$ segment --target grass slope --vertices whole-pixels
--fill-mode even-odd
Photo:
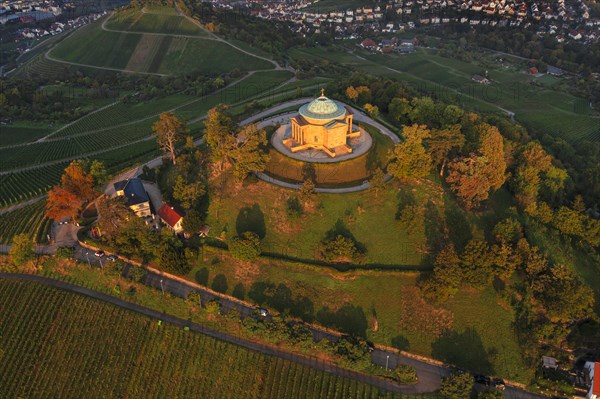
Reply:
[[[203,37],[208,37],[207,33],[185,18],[176,14],[169,15],[159,11],[143,12],[133,9],[129,9],[114,14],[109,20],[106,25],[107,29],[135,32],[158,33],[178,35],[189,35]]]
[[[237,69],[241,71],[272,69],[271,63],[243,53],[220,41],[175,36],[166,34],[159,36],[140,33],[122,33],[103,30],[101,25],[103,18],[99,21],[79,29],[56,46],[51,53],[52,57],[65,61],[89,65],[136,71],[176,75],[196,71],[207,74],[221,74]],[[148,32],[159,33],[166,30],[171,18],[181,18],[156,14],[149,14],[148,18],[153,18],[153,24],[147,24]]]
[[[3,372],[0,378],[0,391],[3,397],[53,398],[86,397],[118,398],[127,397],[162,398],[191,397],[218,398],[258,398],[262,399],[283,397],[322,398],[400,398],[400,395],[386,395],[372,387],[238,347],[203,335],[193,333],[168,325],[159,325],[157,321],[93,299],[33,283],[2,281],[0,285],[0,322]]]
[[[206,249],[203,255],[204,261],[188,275],[192,281],[200,266],[209,269],[208,286],[212,284],[217,275],[225,276],[230,296],[235,286],[241,283],[248,293],[253,283],[268,281],[276,285],[283,284],[289,288],[294,299],[305,296],[316,314],[324,307],[335,310],[348,303],[361,308],[368,321],[367,337],[372,341],[447,361],[475,371],[488,372],[526,383],[533,377],[523,362],[520,348],[513,329],[513,311],[491,288],[483,291],[462,289],[454,299],[442,307],[435,307],[422,300],[416,287],[420,273],[381,271],[356,271],[340,272],[327,268],[266,258],[262,258],[255,262],[240,262],[218,249]],[[294,254],[296,242],[291,242],[288,254]],[[372,330],[376,318],[379,330]],[[381,226],[376,231],[386,231],[387,226]]]
[[[587,104],[580,99],[561,91],[555,90],[545,84],[541,87],[531,84],[536,79],[517,70],[502,68],[489,68],[489,76],[493,83],[489,85],[482,85],[472,82],[471,77],[475,74],[484,74],[486,68],[470,63],[437,55],[434,50],[420,49],[414,53],[400,56],[396,55],[371,54],[353,47],[349,48],[336,47],[330,48],[294,49],[290,51],[292,57],[313,60],[318,63],[328,60],[346,65],[368,73],[398,79],[406,84],[431,93],[442,100],[470,106],[477,110],[505,114],[502,108],[516,113],[516,120],[534,130],[559,136],[569,141],[576,141],[586,139],[596,141],[600,140],[599,120],[588,114]]]

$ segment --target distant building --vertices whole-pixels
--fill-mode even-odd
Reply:
[[[528,74],[533,75],[537,75],[539,72],[537,68],[536,67],[532,67],[527,70]]]
[[[552,66],[548,66],[547,71],[548,74],[555,76],[562,76],[564,72],[560,69],[556,67]]]
[[[179,233],[183,232],[183,225],[182,227],[183,220],[183,216],[171,206],[166,203],[165,202],[158,211],[158,215],[165,225],[167,225],[170,229],[176,233]]]
[[[486,78],[480,75],[473,75],[471,79],[473,81],[477,83],[484,84],[490,84],[491,82]]]
[[[150,203],[149,197],[145,189],[141,180],[136,178],[125,180],[114,183],[114,187],[116,195],[126,197],[126,202],[128,207],[133,210],[138,217],[142,217],[151,216]]]
[[[365,39],[361,44],[362,47],[366,49],[372,50],[376,50],[377,48],[378,47],[376,42],[371,39]]]

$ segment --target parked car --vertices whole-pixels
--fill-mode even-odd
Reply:
[[[473,376],[476,383],[488,386],[490,385],[491,381],[490,377],[480,374],[474,374]]]
[[[264,308],[259,308],[258,311],[259,315],[263,317],[267,317],[269,314],[268,310]]]
[[[105,252],[101,250],[99,250],[94,253],[94,255],[97,257],[102,258],[105,254]]]
[[[505,383],[502,379],[498,378],[496,378],[492,380],[492,387],[494,387],[494,388],[502,391],[505,390]]]
[[[112,254],[108,256],[107,259],[113,262],[114,262],[119,258],[116,255]]]

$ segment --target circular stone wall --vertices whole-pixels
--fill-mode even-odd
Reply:
[[[271,144],[276,150],[286,156],[303,162],[326,163],[334,163],[348,160],[359,157],[368,152],[372,145],[372,139],[369,133],[361,127],[355,126],[362,132],[358,138],[349,139],[348,146],[352,148],[352,152],[348,154],[340,155],[333,158],[321,150],[315,149],[306,149],[293,153],[288,147],[283,144],[283,140],[291,137],[291,124],[287,124],[281,125],[271,138]]]

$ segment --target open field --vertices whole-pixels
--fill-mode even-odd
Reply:
[[[600,139],[600,119],[592,117],[581,100],[569,94],[546,87],[540,87],[530,84],[535,78],[521,72],[498,68],[489,70],[489,77],[492,81],[492,85],[480,85],[470,80],[473,74],[485,74],[485,69],[475,64],[440,56],[431,50],[421,49],[412,54],[400,55],[371,54],[355,47],[351,49],[357,54],[348,53],[348,49],[340,48],[334,49],[293,49],[291,53],[292,57],[300,57],[321,63],[324,59],[344,64],[365,72],[386,77],[395,78],[419,90],[429,92],[433,96],[445,101],[466,105],[482,111],[506,114],[505,109],[516,113],[515,119],[535,131],[559,136],[569,141],[575,141],[587,139],[596,141]]]
[[[35,203],[11,212],[0,215],[0,244],[10,245],[14,236],[22,233],[26,234],[32,239],[39,243],[46,243],[47,239],[46,235],[50,227],[51,221],[44,217],[45,201],[39,201]]]
[[[199,38],[182,37],[166,34],[157,36],[143,33],[125,33],[102,30],[102,19],[76,31],[52,49],[51,56],[60,60],[94,66],[129,70],[133,71],[175,75],[195,71],[207,74],[222,74],[236,69],[246,71],[272,68],[272,64],[268,62],[243,53],[222,42]],[[160,21],[164,19],[181,18],[156,14],[148,14],[160,28]]]
[[[258,353],[199,334],[187,331],[90,298],[34,283],[2,281],[0,285],[0,308],[11,310],[0,312],[0,328],[2,332],[3,363],[8,365],[0,377],[0,390],[4,397],[54,398],[83,397],[97,397],[100,392],[103,398],[140,397],[149,398],[199,397],[214,398],[275,398],[288,397],[317,398],[400,398],[404,396],[383,393],[372,387],[283,360]]]
[[[113,15],[106,23],[106,28],[110,30],[120,30],[134,32],[159,33],[177,35],[190,35],[202,37],[206,37],[209,35],[187,19],[177,14],[175,10],[165,7],[152,9],[142,11],[134,9],[123,10]]]
[[[420,269],[425,255],[424,251],[427,243],[424,226],[420,226],[410,233],[403,229],[395,218],[403,199],[397,190],[384,190],[376,200],[371,192],[363,192],[344,194],[320,194],[314,204],[310,205],[301,217],[297,220],[290,221],[286,214],[287,200],[297,194],[293,191],[277,187],[261,182],[240,188],[232,182],[228,181],[217,187],[211,199],[207,223],[212,226],[216,236],[225,231],[225,235],[230,238],[249,229],[263,237],[264,251],[276,254],[288,254],[292,258],[314,261],[318,244],[331,231],[337,232],[348,231],[367,248],[367,262],[371,267]],[[438,202],[441,194],[440,188],[422,186],[402,196],[412,196],[417,203],[426,204],[430,200]]]
[[[513,329],[513,316],[511,308],[490,288],[482,291],[465,289],[460,291],[455,298],[442,307],[437,308],[422,300],[416,287],[419,273],[402,273],[386,271],[355,271],[339,272],[329,268],[264,258],[254,262],[240,262],[220,250],[208,248],[203,254],[204,262],[200,266],[209,269],[209,287],[217,275],[225,276],[229,296],[237,284],[241,283],[247,293],[255,282],[270,282],[276,285],[282,284],[289,288],[293,298],[305,297],[307,309],[320,322],[319,311],[326,307],[331,311],[335,311],[345,304],[352,304],[364,312],[368,324],[367,337],[375,342],[448,361],[471,370],[495,374],[528,383],[532,375],[523,362],[519,345]],[[195,268],[187,277],[192,280],[199,269]],[[289,244],[290,253],[294,251],[295,241]],[[378,331],[373,331],[374,320],[377,319]],[[477,312],[473,311],[473,303],[477,303]],[[382,226],[378,231],[385,231],[386,227]]]

